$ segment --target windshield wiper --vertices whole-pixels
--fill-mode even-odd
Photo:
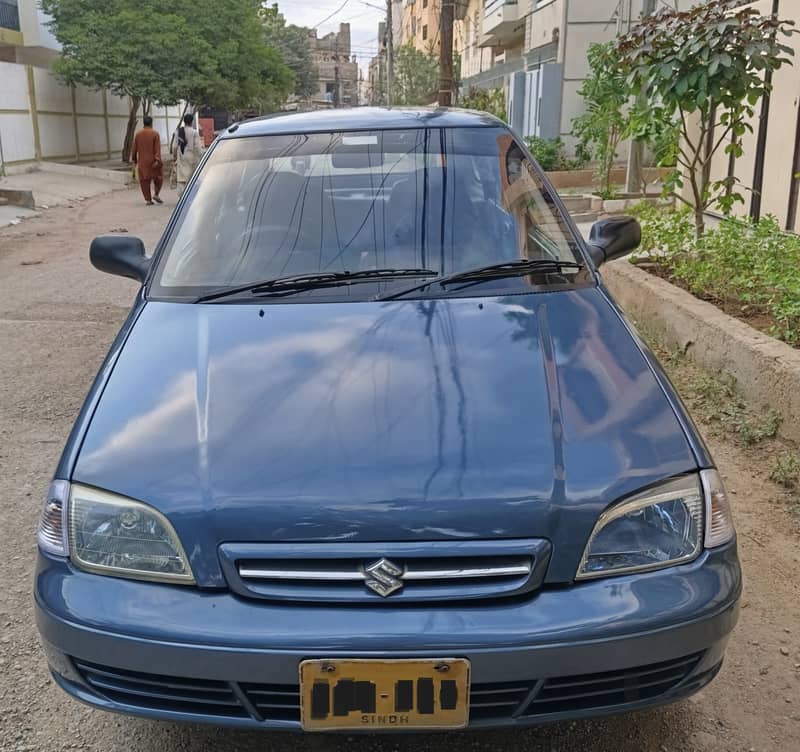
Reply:
[[[269,294],[274,292],[278,294],[289,294],[300,291],[329,286],[334,286],[378,279],[388,279],[410,277],[435,276],[438,272],[427,269],[397,269],[387,268],[352,272],[327,272],[280,277],[223,289],[199,296],[194,302],[207,302],[248,292],[254,295]]]
[[[391,300],[402,297],[435,284],[443,286],[460,283],[473,283],[493,279],[498,279],[536,273],[560,273],[565,270],[579,271],[585,267],[581,263],[551,259],[522,259],[516,261],[500,263],[477,268],[427,281],[398,291],[377,296],[375,300]]]

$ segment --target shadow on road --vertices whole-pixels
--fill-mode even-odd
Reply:
[[[303,735],[290,732],[251,732],[188,724],[184,725],[125,719],[114,727],[120,738],[107,740],[108,749],[125,748],[131,752],[145,749],[166,752],[181,750],[227,752],[395,752],[426,752],[445,749],[449,752],[523,750],[527,752],[642,752],[682,749],[699,750],[697,735],[692,733],[692,709],[690,703],[682,702],[669,707],[601,719],[553,724],[526,729],[499,731],[479,731],[457,734],[407,734],[397,735],[349,734]]]

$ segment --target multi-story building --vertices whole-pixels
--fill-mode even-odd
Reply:
[[[411,43],[414,47],[420,51],[437,55],[441,45],[440,34],[441,0],[405,0],[403,7],[400,40],[401,44]]]
[[[492,49],[481,45],[485,0],[458,0],[456,7],[456,18],[454,26],[454,51],[460,56],[461,64],[461,80],[478,81],[477,76],[494,65],[494,55]]]
[[[359,75],[357,59],[351,53],[350,23],[341,23],[338,32],[332,32],[318,39],[316,35],[316,30],[312,30],[310,40],[313,60],[318,72],[318,92],[314,99],[326,101],[337,107],[342,106],[354,106],[358,104],[358,81]]]
[[[575,145],[571,136],[572,120],[583,112],[583,101],[578,92],[589,73],[587,50],[592,43],[610,41],[619,33],[628,30],[640,16],[646,0],[460,0],[467,4],[462,20],[457,21],[454,36],[456,49],[462,56],[462,92],[472,87],[504,88],[510,124],[523,135],[536,135],[546,138],[562,137],[569,148]],[[697,0],[670,0],[671,5],[689,7]]]
[[[59,54],[60,46],[47,27],[47,17],[40,9],[36,0],[0,0],[0,62],[17,63],[47,67]]]

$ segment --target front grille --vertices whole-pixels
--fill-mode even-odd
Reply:
[[[231,686],[228,682],[170,677],[105,667],[79,661],[74,662],[86,682],[99,694],[115,702],[140,707],[192,714],[196,714],[239,717],[248,715]]]
[[[550,678],[545,681],[522,715],[534,715],[593,709],[631,703],[654,698],[666,693],[683,681],[698,664],[701,654],[686,657],[641,667],[609,672]]]
[[[299,685],[261,684],[241,684],[242,689],[262,719],[271,720],[280,720],[300,722],[300,694]]]
[[[511,717],[522,703],[529,695],[535,683],[531,682],[508,682],[506,683],[497,683],[475,684],[470,687],[470,722],[494,720]]]
[[[534,684],[530,682],[498,683],[476,684],[470,687],[470,721],[500,719],[510,717],[528,696]],[[300,722],[300,694],[298,685],[242,684],[241,688],[263,719],[293,721]]]
[[[231,589],[242,596],[286,601],[335,602],[360,603],[441,601],[507,597],[533,591],[540,586],[549,559],[550,544],[541,540],[513,540],[509,541],[471,541],[410,543],[328,544],[223,544],[220,548],[221,563]]]
[[[617,671],[557,677],[540,680],[473,684],[470,689],[470,723],[485,724],[519,717],[554,716],[592,710],[607,710],[669,695],[681,685],[681,691],[693,691],[708,683],[718,671],[719,666],[690,677],[702,658],[699,653],[684,658]],[[142,709],[161,710],[192,715],[252,718],[257,721],[276,721],[300,724],[300,692],[297,684],[264,684],[172,677],[105,667],[74,659],[75,665],[86,682],[97,694],[117,703]]]

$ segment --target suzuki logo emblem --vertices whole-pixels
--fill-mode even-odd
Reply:
[[[392,562],[385,558],[381,559],[365,567],[365,584],[372,590],[383,597],[385,597],[403,588],[403,582],[398,578],[402,577],[403,570]]]

